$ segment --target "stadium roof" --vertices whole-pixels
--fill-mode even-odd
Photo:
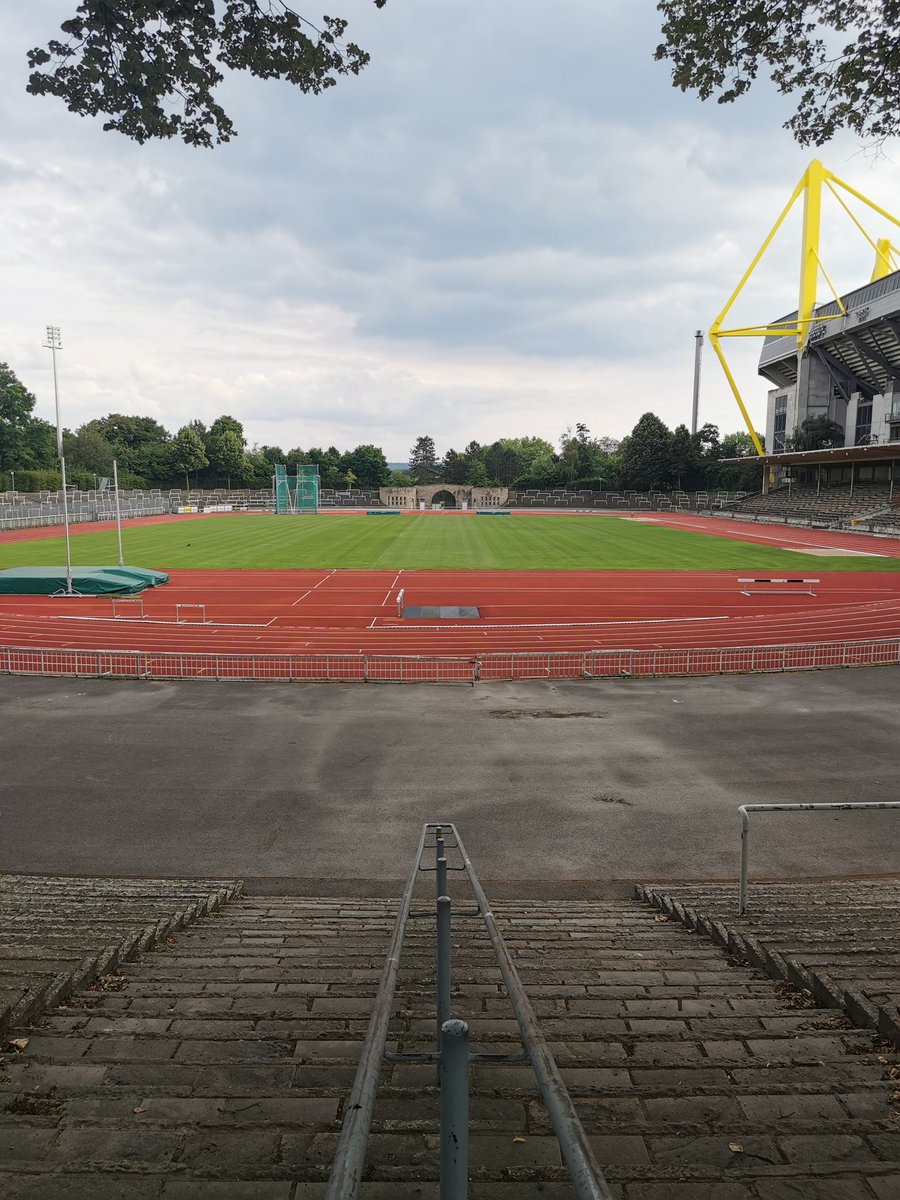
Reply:
[[[840,465],[852,462],[876,462],[900,460],[900,442],[862,446],[826,448],[804,451],[787,451],[759,456],[751,455],[720,460],[726,463],[772,465]]]
[[[842,296],[840,300],[817,306],[815,314],[818,319],[811,323],[804,344],[804,351],[817,356],[828,370],[835,384],[847,400],[855,390],[869,397],[884,393],[890,380],[900,377],[900,272],[894,272]],[[797,382],[797,345],[795,335],[766,337],[759,359],[759,373],[779,387],[789,386]],[[774,323],[796,321],[796,311]]]

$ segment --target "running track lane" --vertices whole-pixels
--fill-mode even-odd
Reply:
[[[468,656],[498,652],[581,651],[600,648],[686,648],[900,637],[900,573],[818,572],[815,557],[802,577],[819,579],[810,596],[803,585],[772,585],[771,594],[743,595],[750,572],[492,572],[404,571],[398,580],[396,571],[172,571],[170,584],[143,593],[144,619],[113,619],[109,598],[0,597],[0,644],[56,648],[110,649],[212,653],[344,653]],[[402,583],[408,604],[477,604],[482,620],[473,622],[400,621],[392,607],[395,591]],[[208,624],[175,623],[175,604],[205,604]],[[751,585],[749,591],[770,591],[765,585]]]

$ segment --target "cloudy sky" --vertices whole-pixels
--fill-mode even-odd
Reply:
[[[668,68],[651,57],[660,34],[654,0],[519,0],[514,6],[477,0],[392,0],[380,12],[367,0],[341,0],[332,10],[351,19],[350,35],[373,54],[367,71],[314,99],[280,84],[232,76],[220,93],[240,136],[210,152],[170,143],[140,147],[68,112],[58,100],[26,96],[26,49],[52,37],[76,0],[36,0],[0,9],[0,354],[37,395],[40,415],[52,414],[52,383],[41,333],[48,322],[62,327],[61,388],[65,423],[72,427],[110,411],[154,415],[173,431],[188,420],[228,413],[243,421],[250,441],[282,446],[375,443],[400,462],[418,434],[431,433],[440,453],[469,441],[537,433],[556,443],[563,429],[583,420],[597,435],[623,436],[648,408],[672,425],[690,419],[694,330],[709,327],[811,157],[780,128],[790,110],[763,81],[740,106],[705,105],[670,88]],[[875,156],[848,136],[816,152],[832,170],[888,208],[900,211],[900,171],[890,148]],[[783,236],[734,323],[779,316],[795,305],[797,242],[792,230]],[[835,216],[826,223],[825,265],[839,290],[865,282],[871,268],[869,247]],[[742,425],[717,365],[706,353],[700,415],[730,432]],[[758,343],[734,343],[736,371],[758,427],[764,422],[765,387],[754,375]]]

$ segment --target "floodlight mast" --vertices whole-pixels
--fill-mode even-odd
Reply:
[[[62,350],[60,329],[56,326],[48,325],[43,346],[51,350],[54,389],[57,435],[57,448],[60,465],[63,506],[66,558],[66,582],[65,595],[70,596],[76,595],[73,588],[68,512],[66,471],[60,414],[56,350]]]
[[[701,366],[704,335],[702,330],[697,330],[695,334],[695,350],[692,403],[692,419],[691,432],[692,436],[697,434],[699,403]]]
[[[115,502],[117,532],[118,548],[118,564],[120,567],[125,565],[123,553],[120,505],[119,488],[117,466],[117,460],[113,458],[113,471]]]

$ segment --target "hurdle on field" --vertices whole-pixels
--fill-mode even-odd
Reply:
[[[177,604],[175,612],[176,623],[207,623],[206,609],[204,604]]]
[[[756,594],[769,595],[804,595],[815,596],[812,586],[820,583],[819,578],[780,578],[761,577],[757,578],[739,578],[737,582],[743,585],[755,584],[776,585],[806,585],[806,590],[799,591],[794,588],[787,590],[774,590],[770,587],[752,589],[745,587],[741,589],[741,594],[747,596]]]
[[[140,619],[145,616],[142,597],[113,598],[111,598],[113,619]]]
[[[401,588],[396,597],[397,613],[398,617],[402,617],[404,599],[405,595],[405,589]]]

